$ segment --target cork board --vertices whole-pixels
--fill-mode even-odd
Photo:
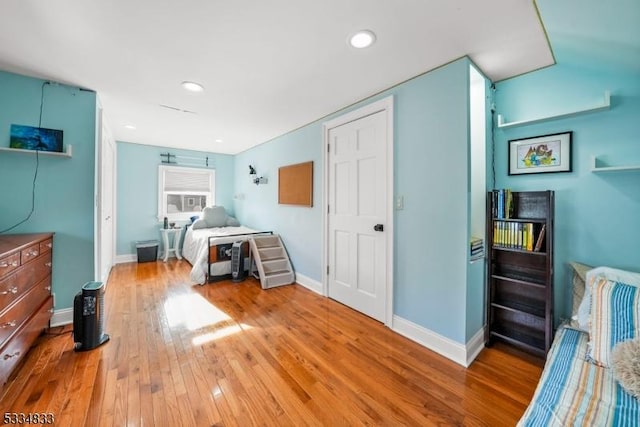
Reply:
[[[306,206],[311,207],[313,202],[313,161],[280,167],[278,173],[278,204],[284,204]]]

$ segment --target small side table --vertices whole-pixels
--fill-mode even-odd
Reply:
[[[164,254],[163,261],[166,262],[171,252],[175,253],[175,255],[179,260],[183,259],[180,253],[180,243],[182,231],[182,228],[171,228],[167,229],[161,228],[160,231],[161,232],[164,246]],[[169,236],[173,234],[173,246],[171,247],[169,243]]]

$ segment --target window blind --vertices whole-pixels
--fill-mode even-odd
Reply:
[[[206,171],[203,173],[196,170],[165,170],[164,191],[177,191],[175,192],[190,191],[209,192],[211,191],[210,184],[210,172]]]

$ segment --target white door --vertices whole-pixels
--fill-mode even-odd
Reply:
[[[115,167],[115,144],[107,128],[102,121],[101,126],[99,165],[99,202],[98,211],[99,219],[98,223],[99,227],[98,246],[99,244],[98,261],[98,280],[106,282],[113,264],[114,244],[114,189]]]
[[[328,129],[328,212],[327,228],[328,236],[328,296],[382,322],[386,322],[387,298],[387,233],[390,223],[388,192],[388,169],[387,154],[388,134],[387,111],[379,111],[362,118]]]

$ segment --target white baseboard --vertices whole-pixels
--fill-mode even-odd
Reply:
[[[115,264],[128,263],[133,262],[137,262],[137,254],[124,254],[120,255],[116,255],[115,260]]]
[[[310,278],[309,277],[296,272],[295,275],[296,282],[302,286],[318,294],[322,295],[322,283]]]
[[[64,308],[66,309],[55,310],[53,314],[50,322],[50,326],[53,327],[61,326],[73,323],[73,308]]]
[[[485,327],[483,327],[467,342],[466,346],[467,362],[466,367],[470,366],[471,364],[485,347]]]
[[[393,320],[392,330],[455,362],[464,367],[468,367],[473,361],[484,347],[484,328],[477,332],[466,345],[461,344],[414,323],[410,321],[394,315]]]

